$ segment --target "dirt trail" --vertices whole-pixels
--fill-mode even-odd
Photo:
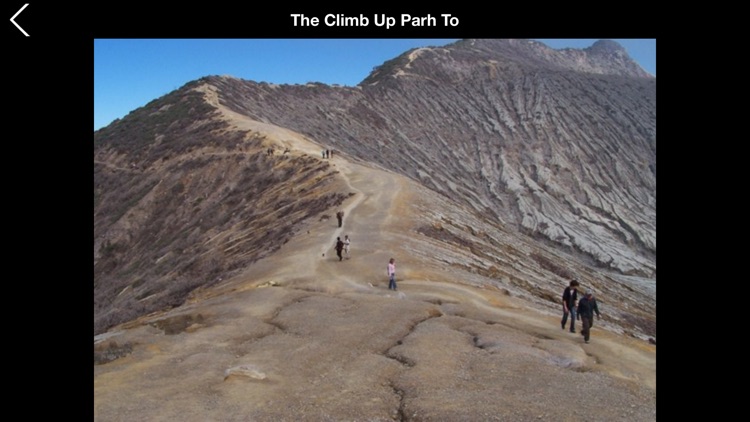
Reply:
[[[135,345],[130,355],[95,368],[95,420],[458,420],[575,420],[590,409],[602,420],[655,420],[655,346],[594,328],[591,344],[583,344],[581,336],[559,329],[559,319],[541,313],[497,291],[472,287],[434,277],[420,278],[417,271],[400,273],[399,269],[420,264],[410,259],[410,250],[424,246],[407,235],[416,216],[407,215],[414,190],[408,189],[408,179],[335,156],[330,160],[353,196],[342,204],[346,216],[340,229],[334,215],[315,222],[272,256],[255,264],[244,274],[211,289],[197,292],[188,304],[167,313],[146,317],[120,328],[108,340]],[[260,130],[295,154],[320,155],[321,148],[295,132],[256,122],[224,110],[228,119],[242,129]],[[397,274],[413,274],[398,280],[399,292],[387,290],[386,264],[391,256],[397,258]],[[340,263],[332,247],[337,236],[352,238],[351,256]],[[188,320],[183,329],[168,335],[162,326]]]

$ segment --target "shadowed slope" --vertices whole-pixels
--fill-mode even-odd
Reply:
[[[219,116],[197,84],[190,85],[135,111],[120,121],[95,133],[94,146],[94,307],[96,333],[145,313],[181,304],[192,289],[215,283],[276,250],[289,240],[302,222],[341,203],[349,194],[336,179],[334,168],[319,158],[294,149],[284,154],[284,148],[256,131],[233,127]],[[276,148],[270,156],[267,148]]]

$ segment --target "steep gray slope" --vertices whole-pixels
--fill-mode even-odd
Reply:
[[[445,47],[414,49],[380,66],[357,87],[333,87],[321,84],[275,85],[217,77],[203,79],[218,88],[222,103],[241,114],[293,129],[349,155],[374,162],[415,179],[438,192],[473,208],[477,217],[501,226],[510,226],[576,254],[595,265],[630,275],[655,277],[656,233],[656,82],[614,41],[601,41],[586,50],[553,50],[538,42],[523,40],[464,40]]]

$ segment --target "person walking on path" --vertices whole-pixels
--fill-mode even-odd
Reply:
[[[590,337],[590,330],[593,326],[593,317],[595,312],[598,320],[601,318],[597,303],[593,296],[593,292],[589,289],[587,289],[584,297],[579,301],[577,317],[582,320],[582,326],[581,333],[584,337],[585,343],[589,343]]]
[[[575,333],[576,310],[577,290],[579,284],[577,280],[572,280],[569,284],[569,286],[565,288],[562,298],[563,306],[563,316],[561,322],[562,329],[565,329],[569,314],[571,318],[570,329],[570,333]]]
[[[337,237],[337,241],[335,245],[336,253],[337,251],[337,256],[339,257],[339,261],[343,260],[342,251],[344,247],[344,243],[345,242],[341,241],[340,237]]]
[[[342,210],[338,212],[337,212],[336,216],[338,220],[338,227],[342,227],[342,222],[344,214],[344,211]]]
[[[350,244],[350,240],[348,235],[346,235],[344,241],[344,250],[347,258],[349,258],[349,252]]]
[[[392,258],[389,261],[388,267],[389,285],[389,290],[391,289],[395,291],[397,287],[395,279],[395,260],[396,259]]]

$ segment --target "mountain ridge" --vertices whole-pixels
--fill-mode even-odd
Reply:
[[[271,85],[233,79],[238,84],[231,86],[225,79],[206,79],[225,89],[224,104],[251,117],[289,127],[314,138],[327,139],[328,144],[368,161],[395,166],[395,170],[429,185],[442,194],[451,194],[439,180],[451,180],[453,175],[479,173],[460,195],[472,198],[480,211],[498,207],[506,211],[493,216],[519,224],[522,228],[590,255],[603,264],[610,262],[621,271],[651,276],[656,238],[640,227],[654,229],[655,217],[655,79],[561,71],[556,67],[525,72],[525,65],[478,60],[444,60],[448,66],[436,62],[432,51],[445,52],[446,48],[420,49],[407,52],[377,69],[358,88],[330,87],[318,83],[299,86]],[[567,234],[580,215],[590,222],[592,233],[599,224],[620,243],[635,244],[643,257],[626,257],[591,240]],[[608,200],[617,184],[628,185],[621,174],[611,172],[613,162],[631,163],[623,170],[639,180],[617,196],[642,198],[630,200],[647,212],[646,219],[620,209],[609,210]],[[508,207],[508,201],[555,201],[568,222],[550,221],[543,214],[524,218],[526,205]],[[472,145],[473,151],[460,151],[472,157],[469,165],[449,163],[461,160],[460,153],[440,153],[440,165],[451,165],[450,174],[433,174],[438,164],[423,151],[450,150],[452,145]],[[539,42],[497,42],[512,50]],[[574,185],[563,187],[554,184],[553,176],[568,178]],[[580,166],[582,153],[592,167],[591,174],[579,174],[587,166]],[[579,145],[580,153],[570,154],[569,141]],[[592,183],[583,179],[597,179],[593,190],[581,188]],[[559,203],[566,197],[579,198],[571,203]],[[535,199],[537,191],[553,197]],[[557,162],[549,162],[555,149]],[[529,146],[545,155],[541,159]],[[611,162],[597,164],[600,157]],[[273,97],[273,104],[261,99]],[[522,162],[508,166],[508,160]]]
[[[356,87],[334,87],[323,84],[277,85],[212,76],[191,82],[94,134],[94,419],[99,420],[345,420],[563,419],[590,413],[603,419],[654,420],[656,407],[655,176],[655,83],[653,79],[546,69],[482,60],[475,67],[454,63],[439,69],[435,53],[410,54],[397,65],[413,74],[378,78],[380,82]],[[561,292],[572,278],[595,292],[603,318],[595,321],[591,343],[559,326]],[[351,252],[340,261],[332,248],[337,237],[351,237]],[[385,263],[396,258],[398,291],[389,291]],[[342,226],[332,215],[345,209]]]
[[[493,63],[497,64],[512,63],[519,66],[552,71],[570,71],[594,74],[646,78],[654,78],[632,59],[620,44],[612,40],[599,40],[589,47],[582,49],[569,48],[561,49],[554,49],[538,41],[518,39],[465,39],[440,47],[422,47],[412,49],[376,67],[358,86],[374,84],[386,77],[402,76],[412,74],[408,70],[414,58],[421,54],[429,54],[442,55],[445,61],[462,62],[466,61],[470,63],[451,69],[457,71],[457,76],[443,78],[442,81],[460,80],[463,75],[477,65]]]
[[[643,331],[651,332],[655,298],[609,278],[560,254],[485,221],[472,221],[470,212],[402,175],[350,161],[337,153],[331,161],[346,189],[356,194],[341,205],[346,211],[343,227],[338,228],[334,219],[308,219],[290,242],[231,277],[193,290],[183,305],[139,317],[94,337],[94,410],[95,420],[126,419],[317,420],[366,419],[370,420],[483,419],[489,415],[516,420],[567,417],[594,396],[597,408],[607,402],[596,414],[608,419],[628,415],[629,420],[652,420],[655,410],[655,347],[644,340]],[[596,288],[603,317],[595,326],[592,344],[584,344],[581,336],[559,328],[559,293],[571,277],[578,277],[585,286]],[[268,141],[291,146],[293,156],[318,152],[300,135],[237,115],[226,114],[232,127],[264,135]],[[333,239],[346,233],[353,239],[351,254],[341,263],[332,250]],[[392,255],[397,261],[398,292],[389,292],[383,265]],[[573,383],[583,387],[570,392],[566,387]]]
[[[272,172],[282,178],[273,180],[296,193],[292,180],[319,180],[320,176],[294,175],[301,166],[335,181],[335,174],[325,162],[316,165],[315,153],[294,157],[278,154],[282,147],[258,132],[232,130],[216,116],[218,106],[260,122],[290,129],[352,160],[369,163],[401,173],[471,210],[475,220],[491,221],[495,230],[510,228],[590,265],[624,275],[655,278],[655,79],[607,75],[588,75],[555,69],[525,71],[525,64],[490,62],[485,55],[472,60],[471,51],[499,46],[506,51],[552,50],[536,42],[523,40],[465,40],[457,42],[464,56],[445,65],[434,61],[446,55],[447,48],[411,50],[373,71],[374,79],[389,81],[387,87],[372,80],[357,87],[338,87],[322,84],[276,85],[212,76],[194,81],[95,133],[95,291],[110,292],[95,301],[95,309],[113,309],[113,293],[140,290],[125,309],[155,310],[154,305],[142,306],[143,300],[156,295],[160,304],[179,304],[193,288],[218,280],[270,252],[237,260],[204,249],[193,258],[183,256],[209,247],[208,238],[233,239],[232,227],[249,226],[241,220],[258,214],[247,210],[246,188],[253,183],[269,184],[250,174]],[[280,246],[311,213],[298,204],[293,225],[255,240]],[[248,164],[242,180],[232,182],[210,161],[233,157]],[[340,204],[351,192],[340,191],[341,181],[321,199],[310,195],[308,205],[319,210]],[[144,229],[167,217],[169,208],[174,226],[159,235],[161,246],[154,249]],[[605,41],[590,48],[609,54],[619,54],[621,46]],[[176,277],[183,280],[172,296],[149,284],[173,285]],[[417,78],[383,77],[382,70],[412,72]],[[181,201],[165,201],[175,195],[194,196],[188,209]],[[281,207],[299,200],[276,195],[273,201]],[[115,172],[146,177],[115,180]],[[208,212],[206,205],[212,206],[212,217],[187,218]],[[280,150],[274,157],[263,154],[274,146]],[[200,167],[209,172],[197,179],[193,175]],[[203,193],[191,192],[202,178]],[[146,270],[148,261],[163,270]],[[150,176],[169,169],[166,178]],[[101,282],[114,276],[119,282]],[[200,249],[194,242],[203,237]]]

